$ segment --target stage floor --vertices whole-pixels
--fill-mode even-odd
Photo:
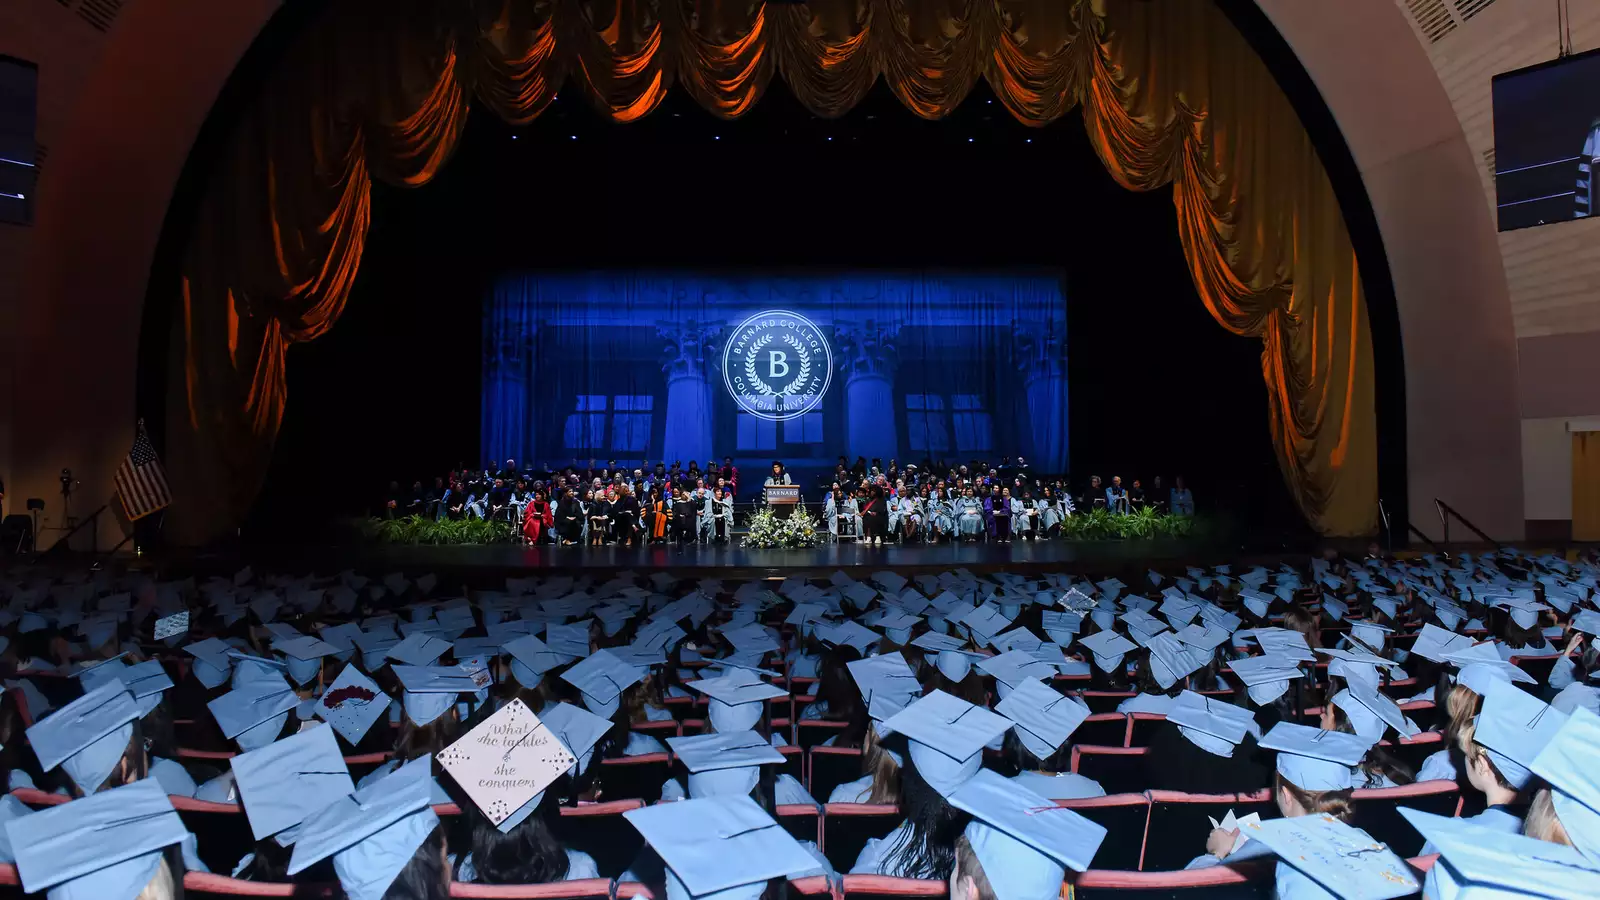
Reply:
[[[714,573],[731,578],[781,576],[805,572],[828,573],[835,569],[892,569],[901,573],[933,572],[962,567],[975,571],[1060,572],[1140,577],[1148,567],[1170,571],[1184,566],[1260,560],[1264,563],[1320,552],[1321,543],[1241,545],[1238,541],[1160,539],[1139,541],[1061,541],[963,544],[863,545],[848,542],[801,550],[767,550],[711,545],[620,547],[361,545],[257,546],[192,558],[203,569],[208,561],[220,568],[240,559],[286,571],[332,572],[347,568],[400,570],[413,575],[430,571],[453,572],[485,578],[540,572],[674,571],[706,577]],[[1339,547],[1346,552],[1358,552],[1362,546]]]

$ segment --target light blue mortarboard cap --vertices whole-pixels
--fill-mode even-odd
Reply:
[[[1572,898],[1593,896],[1595,883],[1600,883],[1600,868],[1572,847],[1479,825],[1468,818],[1446,817],[1400,806],[1399,811],[1441,855],[1429,874],[1430,899],[1447,900],[1470,897],[1499,898],[1555,897]]]
[[[335,655],[340,651],[332,644],[315,637],[307,636],[298,636],[292,638],[276,641],[272,645],[273,649],[285,655],[289,677],[298,685],[304,685],[316,677],[320,670],[322,657]]]
[[[104,783],[125,753],[133,732],[132,724],[140,715],[137,702],[120,680],[113,679],[90,691],[27,729],[26,734],[43,770],[48,771],[61,765],[84,794],[92,794]]]
[[[471,674],[455,667],[394,665],[393,671],[404,687],[403,704],[406,715],[417,725],[428,725],[453,707],[460,693],[473,694],[479,689]]]
[[[713,727],[719,732],[733,732],[749,730],[760,720],[765,701],[788,695],[787,691],[768,683],[749,671],[736,669],[723,676],[691,682],[686,685],[709,696],[708,711]]]
[[[568,658],[554,652],[538,637],[529,634],[518,636],[501,644],[503,651],[511,656],[510,663],[513,675],[522,686],[529,688],[537,687],[544,673],[566,662]]]
[[[1595,867],[1600,867],[1600,774],[1595,767],[1595,748],[1600,746],[1600,716],[1580,707],[1573,710],[1567,720],[1534,759],[1531,770],[1551,785],[1554,810],[1572,843]]]
[[[5,825],[24,891],[31,894],[48,889],[51,900],[134,900],[157,873],[165,848],[183,842],[190,835],[157,781],[142,779],[123,786],[7,821]]]
[[[335,871],[350,900],[380,900],[439,822],[430,805],[432,790],[432,756],[426,754],[311,815],[300,827],[287,873],[294,876],[323,859],[333,857]]]
[[[207,705],[225,737],[235,740],[243,750],[248,751],[260,748],[276,739],[287,719],[289,712],[299,704],[299,698],[281,674],[274,673],[269,676],[259,677],[211,701]]]
[[[762,895],[769,880],[815,869],[816,860],[749,797],[717,796],[651,806],[623,813],[667,865],[667,900],[755,900]]]
[[[965,835],[997,900],[1054,900],[1060,896],[1066,869],[1081,872],[1087,869],[1108,831],[1102,826],[991,771],[980,771],[949,797],[950,804],[971,814],[975,820],[966,827]]]
[[[331,727],[323,725],[305,730],[231,759],[231,766],[243,805],[255,839],[261,840],[297,825],[316,812],[355,789]]]
[[[445,652],[450,650],[452,646],[451,642],[424,632],[414,631],[388,650],[387,657],[413,667],[427,667],[433,665]]]
[[[648,670],[627,664],[608,650],[600,649],[564,671],[560,677],[580,690],[585,706],[596,713],[610,717],[619,706],[621,693],[648,675]]]
[[[730,795],[749,795],[758,782],[760,765],[783,764],[784,758],[767,739],[753,731],[720,733],[667,738],[667,742],[689,770],[688,788],[690,797]]]
[[[1375,741],[1355,735],[1284,722],[1280,722],[1264,735],[1258,746],[1278,751],[1276,771],[1290,782],[1306,791],[1344,790],[1353,787],[1353,767],[1360,763]]]
[[[1569,717],[1508,682],[1491,682],[1475,724],[1473,740],[1485,748],[1498,771],[1508,784],[1520,790],[1526,786],[1533,774],[1528,767],[1566,722]]]
[[[983,748],[1014,725],[1011,720],[936,689],[885,721],[887,727],[907,737],[912,759],[921,775],[936,791],[947,797],[981,767]]]
[[[1067,697],[1038,681],[1026,679],[995,705],[996,712],[1015,722],[1014,730],[1024,747],[1038,759],[1045,760],[1054,755],[1089,714],[1087,706],[1072,698]]]

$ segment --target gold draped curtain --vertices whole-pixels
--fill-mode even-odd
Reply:
[[[581,87],[600,113],[622,123],[648,115],[676,85],[717,116],[735,118],[751,108],[775,75],[815,114],[844,116],[881,77],[911,112],[929,119],[945,116],[983,77],[1018,121],[1043,126],[1081,105],[1089,134],[1106,169],[1130,191],[1172,186],[1182,244],[1197,292],[1222,328],[1261,341],[1272,434],[1283,476],[1310,524],[1333,536],[1370,533],[1376,522],[1377,473],[1371,342],[1359,270],[1330,182],[1294,111],[1255,52],[1208,0],[815,0],[803,5],[740,0],[549,0],[341,0],[295,41],[239,122],[209,177],[182,268],[181,303],[174,322],[167,435],[175,502],[169,525],[180,541],[199,542],[224,533],[242,520],[260,489],[286,405],[286,351],[333,328],[348,300],[369,226],[371,180],[407,186],[425,185],[451,157],[474,101],[516,124],[536,118],[564,83]],[[1042,171],[989,173],[1009,180],[1053,177]],[[1175,455],[1184,443],[1236,436],[1173,435]],[[1127,305],[1139,303],[1139,278],[1129,272]]]

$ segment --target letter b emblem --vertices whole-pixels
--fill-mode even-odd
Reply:
[[[771,350],[769,354],[769,378],[781,378],[789,375],[790,367],[786,361],[787,355],[785,351]]]

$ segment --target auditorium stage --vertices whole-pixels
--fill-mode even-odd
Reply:
[[[903,573],[934,572],[961,567],[977,572],[1009,571],[1023,573],[1056,572],[1140,577],[1150,567],[1164,570],[1221,563],[1294,561],[1303,563],[1308,555],[1319,552],[1324,543],[1307,539],[1292,543],[1256,541],[1251,545],[1226,540],[1198,539],[1125,541],[1060,541],[1000,543],[866,546],[848,542],[800,550],[768,550],[706,545],[626,547],[343,545],[255,546],[192,558],[199,569],[209,562],[220,569],[240,560],[285,571],[398,570],[414,576],[425,572],[454,573],[476,583],[537,572],[594,573],[671,571],[703,577],[713,575],[732,578],[779,577],[801,573],[827,573],[840,568],[890,569]],[[1348,546],[1335,544],[1341,552],[1359,554],[1365,545],[1357,542]]]

